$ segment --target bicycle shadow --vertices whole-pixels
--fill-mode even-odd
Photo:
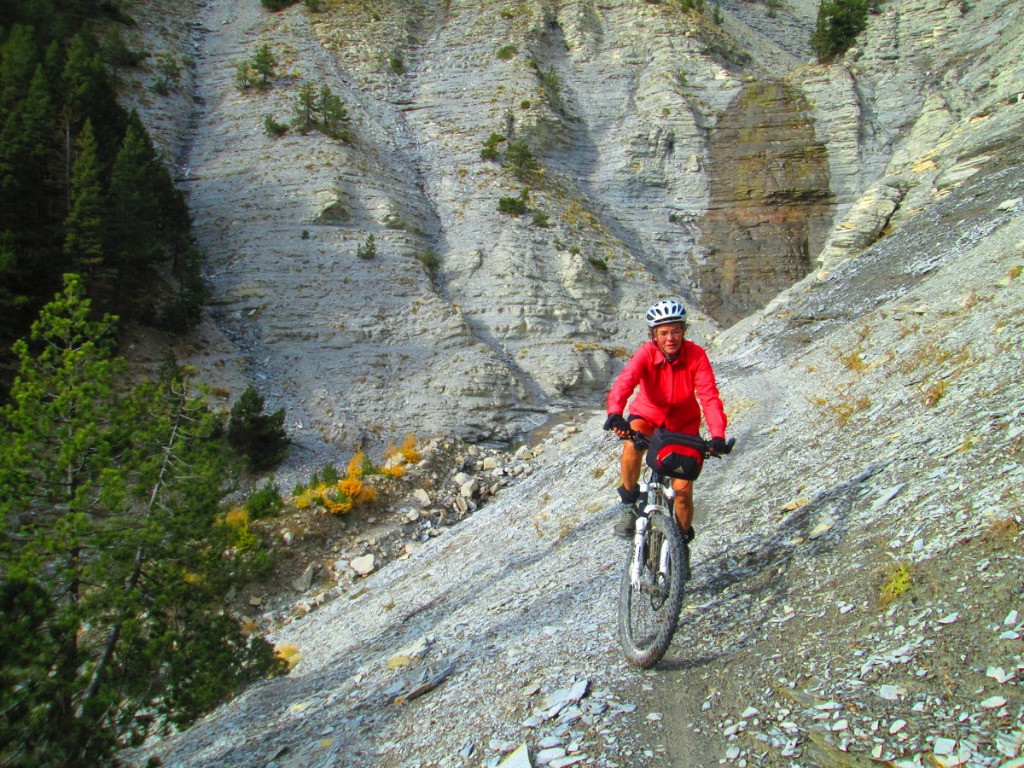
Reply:
[[[656,669],[681,672],[696,670],[716,663],[761,642],[764,631],[749,631],[750,627],[766,628],[780,626],[788,620],[787,604],[792,597],[790,571],[798,562],[832,553],[842,546],[854,524],[856,502],[868,488],[866,481],[887,467],[891,461],[880,461],[872,464],[851,479],[825,490],[785,517],[771,533],[761,530],[749,533],[722,546],[712,554],[693,561],[693,580],[687,584],[686,600],[671,647]],[[825,517],[833,523],[823,533],[814,530]],[[710,646],[708,637],[714,637],[716,642]]]

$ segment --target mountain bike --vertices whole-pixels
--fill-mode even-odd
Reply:
[[[620,643],[628,663],[643,669],[651,668],[659,662],[668,648],[677,626],[683,599],[684,581],[689,578],[689,548],[678,526],[674,512],[674,491],[671,477],[659,474],[645,464],[640,480],[640,495],[635,506],[636,518],[635,531],[621,579],[618,600],[618,631]],[[720,455],[711,451],[709,442],[697,436],[688,436],[686,444],[702,452],[704,457]],[[647,451],[650,443],[649,438],[641,433],[631,432],[628,437],[641,452]],[[726,453],[731,451],[735,441],[729,440]]]

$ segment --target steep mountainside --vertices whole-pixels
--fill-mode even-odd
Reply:
[[[335,600],[300,598],[271,638],[299,661],[289,676],[253,688],[188,731],[130,756],[140,765],[151,754],[174,766],[570,766],[858,766],[1019,766],[1024,756],[1024,614],[1021,609],[1024,538],[1019,489],[1024,476],[1024,400],[1019,381],[1024,359],[1024,141],[1001,148],[988,169],[937,201],[934,211],[829,273],[809,276],[774,300],[767,310],[719,336],[712,348],[739,449],[707,467],[697,486],[698,532],[682,623],[662,665],[643,675],[623,662],[615,638],[615,601],[625,545],[612,536],[618,446],[600,428],[603,412],[584,414],[529,453],[532,472],[454,528],[436,528],[419,548],[365,578],[323,584]],[[447,489],[426,485],[411,495],[403,510],[439,505]],[[324,571],[350,569],[324,552]]]
[[[141,105],[155,126],[166,130],[169,104],[195,109],[187,132],[160,131],[169,152],[179,155],[215,297],[212,322],[227,341],[211,346],[209,366],[233,390],[244,378],[259,380],[270,405],[286,405],[301,443],[383,442],[410,429],[427,434],[450,428],[471,439],[505,438],[538,423],[559,406],[594,403],[638,338],[642,308],[656,295],[682,294],[727,324],[755,310],[819,262],[843,259],[918,212],[985,159],[988,148],[972,139],[979,120],[1002,125],[989,142],[1013,134],[1020,77],[1019,9],[1009,0],[959,4],[927,0],[886,3],[863,47],[831,67],[805,65],[814,4],[784,5],[766,17],[764,7],[726,3],[714,14],[683,13],[675,4],[629,0],[565,2],[337,2],[314,14],[299,6],[271,15],[254,2],[211,2],[196,6],[185,28],[187,4],[148,3],[146,31],[158,25],[165,45],[191,56],[189,96]],[[327,85],[352,115],[350,143],[295,131],[274,139],[262,128],[265,115],[289,122],[302,84]],[[235,71],[266,43],[280,62],[269,90],[237,90]],[[526,190],[527,212],[517,216],[498,212],[499,198],[517,198]],[[496,132],[499,161],[480,159],[485,143]],[[372,260],[357,257],[370,234],[377,245]],[[527,159],[505,156],[512,141],[527,149]],[[706,339],[713,326],[698,319],[694,327]]]
[[[569,404],[599,410],[608,379],[641,336],[640,312],[653,296],[676,292],[705,306],[692,331],[713,356],[740,451],[707,469],[698,486],[699,532],[685,622],[665,662],[652,676],[638,675],[619,660],[613,621],[621,547],[610,535],[616,449],[591,410],[540,447],[532,474],[453,528],[438,529],[415,553],[337,591],[339,598],[278,628],[272,639],[303,654],[291,676],[259,686],[188,732],[147,748],[170,765],[494,766],[521,743],[535,766],[543,749],[564,750],[550,765],[651,766],[1018,765],[1024,739],[1020,489],[1022,470],[1021,319],[1024,308],[1024,11],[1016,0],[891,0],[873,17],[859,47],[828,68],[806,63],[814,3],[787,3],[772,16],[750,2],[722,2],[720,23],[647,0],[328,2],[320,15],[296,7],[271,16],[256,1],[146,4],[169,49],[193,53],[190,89],[159,103],[136,96],[170,152],[182,147],[180,183],[188,189],[215,299],[196,362],[222,387],[258,382],[272,407],[285,404],[298,445],[293,465],[345,455],[350,443],[449,429],[474,439],[504,438]],[[273,140],[263,129],[264,114],[287,120],[307,80],[341,95],[351,115],[352,143],[294,132]],[[237,90],[234,70],[265,42],[282,62],[270,90]],[[492,131],[525,142],[540,168],[520,170],[479,157]],[[519,196],[525,186],[530,213],[499,214],[498,198]],[[435,503],[443,489],[423,487],[401,511]],[[372,260],[356,255],[372,233],[378,249]]]

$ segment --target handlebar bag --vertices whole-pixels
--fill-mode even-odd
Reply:
[[[705,442],[698,436],[670,432],[662,428],[656,428],[652,436],[646,459],[648,465],[656,472],[665,476],[692,481],[697,479],[703,467]]]

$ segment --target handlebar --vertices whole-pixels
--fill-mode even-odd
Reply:
[[[674,440],[700,451],[705,458],[709,456],[721,458],[723,454],[731,453],[736,441],[734,437],[727,440],[725,450],[720,452],[713,451],[711,447],[711,441],[706,440],[698,435],[689,435],[678,433],[673,433]],[[620,437],[621,440],[630,440],[640,452],[645,451],[650,445],[650,437],[640,432],[630,429],[624,437]]]

